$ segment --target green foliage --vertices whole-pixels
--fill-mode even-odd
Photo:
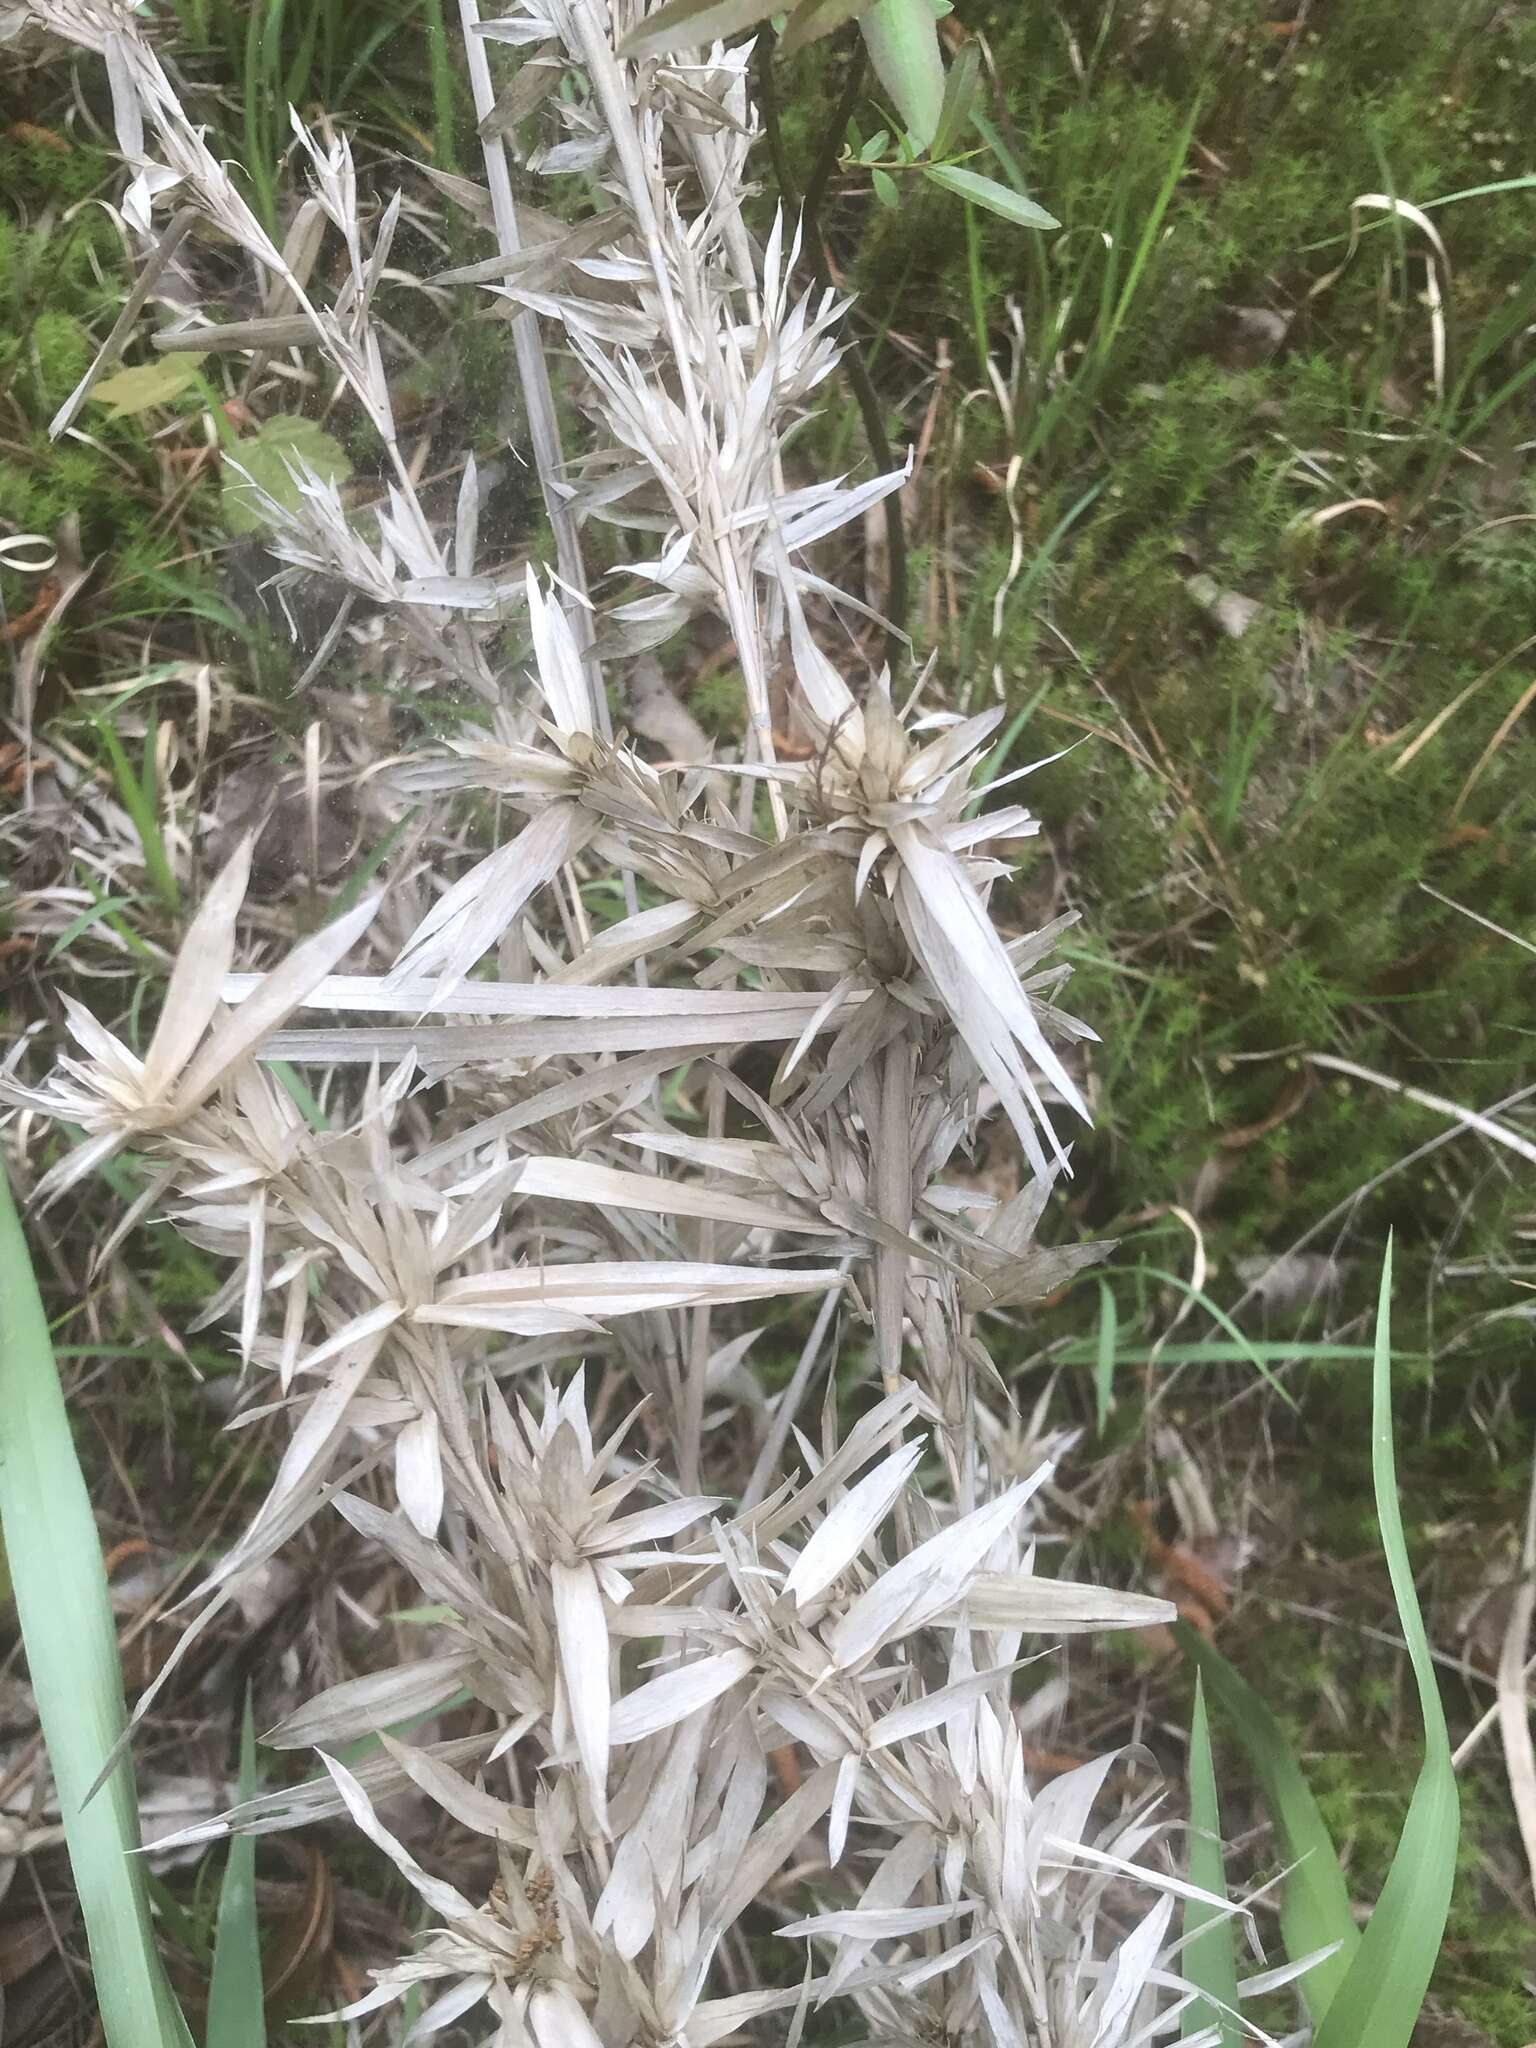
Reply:
[[[68,620],[77,633],[104,613],[143,601],[146,582],[181,552],[176,532],[151,517],[161,497],[160,476],[140,418],[107,406],[91,409],[79,435],[56,442],[48,438],[49,420],[85,371],[120,305],[127,269],[121,241],[104,211],[81,200],[114,175],[109,154],[49,129],[20,123],[0,132],[0,434],[6,446],[0,465],[0,520],[11,530],[40,534],[52,542],[69,533],[85,560],[111,565],[109,575],[96,577]],[[37,600],[43,580],[0,565],[0,606],[9,620],[25,615]]]
[[[1091,63],[1081,79],[1031,18],[994,21],[1019,164],[1064,223],[1042,274],[983,232],[983,303],[1020,293],[1029,350],[1019,444],[1032,450],[1024,495],[1029,533],[1043,536],[1092,482],[1103,488],[1063,538],[1034,604],[1009,607],[1001,655],[1022,702],[1044,695],[1030,743],[1041,754],[1088,728],[1128,734],[1139,754],[1094,738],[1036,778],[1031,796],[1061,842],[1100,957],[1081,964],[1074,999],[1110,1042],[1101,1131],[1080,1153],[1100,1222],[1161,1198],[1208,1159],[1219,1134],[1262,1125],[1293,1083],[1286,1048],[1333,1048],[1461,1099],[1493,1100],[1525,1075],[1529,1000],[1524,962],[1418,888],[1421,881],[1521,932],[1536,913],[1533,799],[1513,744],[1494,754],[1459,810],[1458,796],[1527,678],[1512,663],[1399,774],[1381,734],[1411,733],[1526,637],[1531,583],[1524,517],[1532,487],[1490,421],[1500,503],[1453,472],[1428,511],[1401,522],[1368,512],[1298,529],[1307,511],[1360,494],[1390,504],[1442,461],[1419,258],[1400,259],[1378,227],[1325,292],[1308,293],[1343,258],[1349,196],[1385,184],[1421,202],[1487,180],[1534,54],[1526,28],[1473,38],[1468,11],[1349,0],[1281,64],[1247,31],[1209,37],[1165,23],[1130,45],[1088,10],[1068,10]],[[1413,1106],[1327,1082],[1229,1161],[1207,1223],[1216,1250],[1282,1242],[1434,1132]],[[1438,216],[1453,253],[1453,346],[1531,277],[1524,193],[1462,203]],[[963,335],[975,295],[960,251],[912,207],[897,230],[869,225],[859,267],[867,290],[930,294]],[[1090,371],[1106,316],[1110,236],[1155,210],[1189,104],[1198,105],[1194,150],[1103,367]],[[1509,1219],[1497,1190],[1465,1218],[1441,1182],[1404,1225],[1406,1261],[1452,1219],[1480,1245],[1497,1242]],[[1240,640],[1228,640],[1189,595],[1195,573],[1264,607]],[[984,635],[1004,563],[977,551],[973,631]],[[1233,307],[1274,313],[1283,338],[1256,348]],[[1517,358],[1472,375],[1463,410]],[[999,464],[973,408],[966,447]],[[1139,979],[1125,980],[1113,960],[1128,945]],[[974,640],[953,651],[958,674],[975,664]],[[1394,63],[1372,69],[1367,55],[1392,45]],[[1377,1205],[1383,1226],[1408,1188]]]
[[[287,108],[294,105],[306,119],[322,111],[355,132],[380,131],[391,147],[430,157],[447,170],[457,168],[457,130],[467,118],[467,98],[446,38],[443,0],[377,0],[351,7],[342,0],[266,0],[244,7],[235,0],[168,0],[177,20],[180,52],[191,82],[204,81],[210,89],[200,113],[215,126],[220,151],[242,171],[252,202],[269,225],[275,224],[285,161],[293,143]]]
[[[109,418],[130,417],[151,409],[165,406],[196,386],[199,366],[205,357],[191,352],[162,357],[151,362],[118,371],[97,381],[90,394],[93,403],[110,406]]]
[[[1317,2048],[1347,2048],[1366,2040],[1385,2048],[1407,2048],[1417,2022],[1445,1928],[1456,1869],[1460,1819],[1459,1796],[1448,1731],[1404,1532],[1396,1478],[1392,1420],[1390,1313],[1392,1262],[1390,1242],[1382,1271],[1373,1378],[1372,1462],[1376,1511],[1400,1621],[1414,1673],[1424,1734],[1424,1759],[1392,1861],[1354,1961],[1316,2029]]]
[[[746,724],[744,686],[739,669],[731,666],[718,669],[695,685],[688,698],[689,707],[708,733],[725,738],[740,738]]]
[[[1199,1633],[1181,1623],[1180,1640],[1199,1672],[1191,1747],[1193,1824],[1208,1835],[1214,1831],[1215,1798],[1205,1725],[1202,1681],[1206,1680],[1230,1720],[1258,1780],[1288,1860],[1281,1915],[1287,1950],[1293,1963],[1331,1946],[1301,1980],[1320,2048],[1410,2047],[1447,1921],[1458,1863],[1459,1797],[1446,1721],[1420,1608],[1401,1514],[1393,1441],[1390,1315],[1392,1256],[1390,1241],[1381,1271],[1372,1374],[1372,1470],[1375,1514],[1416,1686],[1424,1735],[1424,1760],[1382,1887],[1363,1934],[1359,1933],[1321,1811],[1280,1724],[1268,1706]],[[1225,1984],[1232,1957],[1216,1926],[1198,1921],[1202,1989]],[[1205,1885],[1220,1890],[1221,1866],[1204,1849]]]
[[[238,1835],[231,1838],[220,1890],[208,2002],[206,2048],[264,2048],[267,2036],[263,2015],[263,1983],[255,1884],[255,1837]],[[250,1696],[248,1691],[242,1715],[238,1794],[241,1803],[254,1797],[257,1789],[254,1729]]]
[[[1180,1961],[1184,1976],[1205,1995],[1191,2002],[1184,2015],[1181,2030],[1184,2039],[1213,2026],[1219,2030],[1221,2048],[1238,2048],[1243,2032],[1238,2015],[1238,1984],[1232,1923],[1216,1907],[1194,1899],[1186,1902],[1184,1920],[1185,1944]],[[1198,1674],[1190,1738],[1190,1843],[1187,1861],[1188,1880],[1218,1900],[1227,1899],[1219,1801],[1202,1679]]]
[[[295,509],[301,502],[302,477],[306,470],[323,482],[343,482],[350,476],[352,464],[332,434],[298,415],[275,414],[267,419],[255,434],[241,438],[230,448],[230,467],[224,483],[222,509],[226,524],[236,533],[259,531],[267,524],[263,501],[269,500],[282,508]]]
[[[138,1848],[135,1792],[130,1762],[121,1758],[105,1772],[125,1724],[121,1668],[102,1555],[89,1499],[77,1462],[45,1316],[8,1185],[0,1173],[0,1515],[30,1680],[49,1757],[90,1947],[101,2024],[108,2048],[190,2048],[190,2038],[156,1953]]]
[[[1181,1644],[1241,1745],[1281,1841],[1288,1870],[1283,1889],[1281,1922],[1287,1953],[1293,1961],[1329,1949],[1304,1978],[1305,1997],[1315,2025],[1319,2022],[1350,1973],[1360,1942],[1338,1858],[1306,1779],[1279,1723],[1264,1699],[1195,1631],[1182,1623],[1176,1625]]]

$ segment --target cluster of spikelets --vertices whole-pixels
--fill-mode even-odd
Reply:
[[[731,2038],[798,2041],[830,2000],[869,2043],[1125,2048],[1177,2029],[1184,2009],[1166,1824],[1144,1800],[1099,1817],[1112,1756],[1036,1784],[1012,1698],[1014,1673],[1063,1634],[1160,1621],[1164,1602],[1039,1575],[1033,1559],[1053,1443],[1019,1426],[985,1348],[988,1313],[1038,1300],[1094,1252],[1037,1249],[1033,1233],[1065,1154],[1050,1118],[1083,1106],[1059,1046],[1085,1033],[1055,1007],[1054,930],[1005,941],[987,904],[1029,813],[974,804],[974,772],[996,721],[894,707],[886,675],[844,680],[825,625],[850,616],[803,553],[902,482],[789,481],[784,441],[836,361],[836,302],[799,294],[784,230],[758,245],[741,213],[754,127],[743,51],[629,63],[632,1],[540,0],[466,32],[488,182],[451,194],[495,225],[499,252],[472,271],[510,317],[561,573],[480,567],[473,464],[449,535],[425,515],[397,440],[376,316],[400,201],[366,228],[346,142],[298,132],[313,182],[281,249],[266,237],[188,120],[132,14],[79,0],[36,0],[45,23],[106,56],[137,230],[166,202],[210,222],[260,266],[274,346],[299,320],[384,443],[387,498],[364,517],[305,470],[297,506],[268,505],[275,553],[390,612],[413,658],[467,694],[463,734],[399,771],[410,792],[491,799],[507,829],[459,878],[358,904],[263,974],[233,973],[249,845],[206,889],[142,1059],[74,1005],[75,1053],[21,1103],[84,1134],[37,1188],[45,1202],[124,1147],[151,1169],[144,1199],[229,1269],[212,1313],[233,1325],[255,1404],[282,1408],[288,1444],[268,1500],[204,1586],[183,1644],[313,1516],[335,1512],[402,1566],[444,1615],[439,1655],[342,1683],[290,1716],[271,1740],[320,1750],[328,1777],[250,1803],[216,1826],[260,1830],[346,1814],[422,1895],[433,1926],[350,2013],[421,1995],[420,2033],[479,2018],[505,2048],[699,2048]],[[656,765],[616,732],[605,691],[630,657],[702,611],[725,622],[744,675],[751,724],[741,761]],[[422,1869],[377,1813],[407,1783],[493,1847],[500,1878],[476,1898]],[[546,123],[535,172],[581,171],[602,204],[534,239],[512,195],[504,135]],[[753,1373],[751,1305],[812,1296],[819,1312],[789,1386],[769,1398]],[[484,1708],[484,1735],[384,1746],[354,1773],[332,1751],[467,1692]],[[1027,1171],[1019,1194],[992,1200],[963,1171],[983,1113],[1011,1122]],[[579,459],[561,460],[541,349],[562,340],[595,434]],[[638,534],[612,603],[587,595],[580,537],[594,518]],[[628,913],[594,930],[582,883],[622,876]],[[525,606],[529,660],[498,669],[493,653],[510,605]],[[300,1114],[283,1074],[323,1071],[326,1119]],[[345,251],[323,304],[312,282],[322,233]],[[498,89],[487,45],[525,45],[522,66]],[[801,1943],[805,1969],[762,1966],[781,1942]]]

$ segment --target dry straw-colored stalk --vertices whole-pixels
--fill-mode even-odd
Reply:
[[[158,1206],[229,1273],[213,1309],[234,1328],[253,1403],[283,1407],[288,1443],[268,1499],[204,1585],[185,1640],[318,1513],[338,1513],[445,1614],[426,1660],[349,1679],[296,1711],[270,1739],[320,1749],[326,1778],[258,1800],[187,1839],[347,1815],[422,1895],[432,1927],[348,2012],[359,2017],[424,1987],[421,2032],[488,2008],[498,2043],[577,2048],[798,2039],[810,2008],[841,1999],[868,2042],[1127,2048],[1175,2025],[1182,2005],[1162,1824],[1145,1801],[1096,1819],[1113,1756],[1036,1785],[1011,1703],[1014,1673],[1062,1633],[1161,1621],[1165,1602],[1039,1574],[1033,1549],[1059,1444],[1019,1426],[985,1343],[989,1313],[1039,1300],[1096,1251],[1038,1248],[1035,1227],[1068,1154],[1059,1123],[1085,1108],[1063,1047],[1088,1035],[1058,1008],[1057,928],[1005,940],[988,904],[1032,818],[1013,804],[971,815],[974,776],[999,717],[917,716],[857,662],[849,608],[814,570],[810,551],[903,482],[797,475],[784,445],[836,362],[839,301],[800,288],[793,225],[748,226],[754,120],[743,48],[634,62],[619,54],[645,11],[626,0],[540,0],[467,27],[491,189],[452,188],[499,238],[472,276],[511,314],[562,575],[481,564],[472,462],[449,536],[434,530],[398,442],[377,313],[400,203],[368,222],[346,143],[294,126],[311,193],[279,251],[188,121],[134,13],[93,0],[35,0],[45,23],[104,56],[132,184],[124,216],[152,244],[157,209],[186,206],[249,256],[378,434],[388,496],[366,521],[301,468],[297,508],[267,504],[274,552],[387,606],[405,646],[486,706],[395,778],[415,802],[494,797],[508,829],[458,873],[431,869],[323,929],[265,974],[233,974],[251,847],[243,843],[204,894],[143,1058],[73,1005],[74,1052],[19,1102],[86,1134],[37,1184],[46,1202],[125,1145],[154,1164]],[[743,676],[751,729],[743,759],[657,765],[609,723],[606,694],[632,660],[700,612],[724,622]],[[407,1781],[483,1843],[497,1880],[470,1893],[425,1870],[379,1817],[379,1800]],[[587,214],[520,234],[503,138],[540,128],[526,171],[589,180]],[[354,1772],[335,1752],[469,1690],[483,1734],[384,1747]],[[770,1396],[753,1370],[754,1341],[795,1296],[822,1311],[786,1394]],[[569,358],[593,437],[561,457],[530,342],[539,331]],[[960,1169],[993,1111],[1012,1124],[1026,1173],[1016,1196],[991,1199]],[[578,534],[599,518],[634,536],[616,594],[588,599]],[[305,1121],[276,1062],[326,1070],[327,1129]],[[615,872],[634,878],[631,914],[595,927],[585,885]],[[528,664],[496,667],[507,605],[526,606]],[[599,1424],[597,1384],[632,1388],[647,1412]],[[761,1942],[806,1944],[806,1968],[756,1972]],[[339,272],[294,253],[322,232],[343,252]],[[768,1759],[794,1745],[793,1790]],[[777,759],[780,715],[804,743]]]

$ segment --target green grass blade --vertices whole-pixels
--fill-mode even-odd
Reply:
[[[166,907],[176,914],[180,908],[179,888],[161,832],[152,795],[133,770],[115,730],[105,719],[98,721],[98,728],[109,759],[118,793],[138,833],[147,875]]]
[[[262,1971],[255,1897],[255,1837],[237,1834],[231,1838],[219,1899],[207,2021],[206,2048],[265,2048],[267,2033],[263,2013]],[[256,1795],[255,1737],[248,1689],[242,1723],[239,1774],[239,1799],[242,1803]]]
[[[1185,1344],[1127,1343],[1116,1352],[1116,1366],[1160,1365],[1164,1367],[1262,1363],[1281,1364],[1310,1361],[1360,1364],[1371,1362],[1371,1346],[1319,1341],[1259,1341],[1236,1343],[1206,1339]],[[1099,1363],[1098,1337],[1066,1345],[1058,1355],[1067,1364]]]
[[[426,0],[424,11],[424,30],[427,40],[432,89],[434,160],[443,170],[454,171],[458,169],[456,134],[458,114],[458,83],[445,23],[443,0]]]
[[[298,45],[288,66],[282,89],[282,101],[304,110],[314,91],[316,55],[320,30],[320,10],[310,7],[301,14],[301,27]],[[327,95],[327,110],[333,112],[347,111],[344,98],[339,95],[333,107]],[[282,63],[280,46],[271,56],[274,68]]]
[[[963,206],[967,254],[967,270],[971,307],[972,325],[976,348],[979,374],[984,380],[987,376],[990,357],[989,330],[985,269],[983,264],[981,234],[975,206],[968,202]]]
[[[971,124],[987,145],[1008,177],[1009,181],[1022,196],[1028,196],[1022,167],[1004,135],[982,110],[978,108],[971,113]]]
[[[1289,1869],[1282,1896],[1282,1930],[1288,1955],[1294,1960],[1337,1943],[1336,1950],[1309,1970],[1300,1983],[1315,2025],[1319,2023],[1344,1981],[1361,1943],[1334,1845],[1289,1742],[1271,1710],[1222,1655],[1195,1630],[1181,1622],[1174,1625],[1175,1634],[1243,1748],[1278,1833]]]
[[[162,1880],[146,1868],[145,1882],[153,1914],[159,1927],[205,1969],[211,1967],[211,1953],[207,1927],[202,1916],[189,1911]]]
[[[124,897],[100,896],[69,923],[50,949],[47,958],[50,965],[67,951],[73,941],[96,923],[104,919],[113,920],[122,910],[132,908],[131,899]]]
[[[967,815],[974,815],[979,808],[987,789],[1005,767],[1014,745],[1047,692],[1049,684],[1040,686],[1010,720],[980,769],[973,786],[974,792],[967,805]]]
[[[30,1678],[54,1779],[91,1955],[100,2020],[108,2048],[191,2048],[191,2038],[164,1974],[153,1940],[147,1895],[136,1851],[139,1837],[131,1764],[121,1761],[89,1804],[85,1796],[124,1729],[125,1717],[116,1635],[97,1530],[75,1452],[44,1313],[26,1244],[4,1174],[0,1170],[0,1513]]]
[[[1360,2042],[1375,2048],[1405,2048],[1413,2036],[1444,1931],[1453,1888],[1459,1831],[1459,1798],[1446,1723],[1405,1539],[1395,1475],[1391,1405],[1390,1295],[1392,1254],[1390,1239],[1383,1267],[1377,1319],[1373,1398],[1373,1476],[1378,1520],[1401,1625],[1417,1685],[1425,1733],[1425,1756],[1393,1862],[1353,1962],[1316,2035],[1314,2048],[1353,2048]]]
[[[353,870],[332,898],[321,921],[322,925],[328,924],[345,915],[361,901],[366,888],[418,814],[419,806],[412,806],[389,830]]]
[[[329,1119],[303,1077],[288,1061],[274,1061],[269,1062],[270,1070],[300,1110],[312,1130],[323,1131],[329,1127]]]
[[[1243,1359],[1253,1367],[1277,1395],[1292,1409],[1296,1408],[1296,1401],[1268,1369],[1260,1352],[1243,1334],[1229,1314],[1201,1290],[1171,1271],[1146,1264],[1141,1270],[1148,1275],[1173,1286],[1206,1311],[1240,1349]]]
[[[1198,100],[1191,107],[1169,159],[1162,184],[1146,217],[1121,289],[1106,320],[1102,321],[1094,339],[1094,353],[1100,363],[1108,362],[1162,231],[1163,219],[1173,199],[1185,167],[1201,107]]]
[[[1185,2039],[1215,2025],[1224,2048],[1240,2048],[1244,2031],[1237,2017],[1238,1984],[1232,1920],[1204,1902],[1192,1899],[1186,1902],[1181,1970],[1187,1982],[1206,1996],[1193,2001],[1182,2015],[1181,2032]],[[1216,1897],[1227,1898],[1218,1798],[1202,1678],[1198,1672],[1189,1749],[1190,1827],[1187,1876],[1190,1882]]]
[[[1099,1280],[1100,1319],[1097,1337],[1095,1368],[1096,1417],[1097,1432],[1102,1436],[1113,1405],[1113,1386],[1118,1326],[1117,1307],[1113,1291],[1107,1282]]]
[[[280,63],[280,41],[283,0],[255,0],[247,19],[243,73],[244,169],[251,186],[256,210],[269,228],[275,226],[275,183],[277,146],[273,141],[268,115],[281,96]]]
[[[376,26],[371,34],[361,39],[354,52],[337,94],[338,103],[346,107],[365,82],[369,68],[378,54],[401,30],[407,9],[394,16],[387,15]]]

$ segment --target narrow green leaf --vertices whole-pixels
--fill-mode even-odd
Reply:
[[[1315,2048],[1353,2048],[1360,2042],[1375,2048],[1409,2048],[1442,1940],[1453,1888],[1459,1831],[1459,1798],[1448,1732],[1406,1542],[1395,1475],[1391,1399],[1390,1299],[1392,1252],[1390,1239],[1383,1267],[1377,1319],[1373,1395],[1373,1476],[1377,1516],[1400,1622],[1415,1677],[1425,1733],[1425,1755],[1393,1861],[1354,1960],[1315,2036]]]
[[[102,919],[111,919],[119,912],[132,906],[131,898],[100,897],[72,919],[51,948],[47,957],[50,964],[64,953],[77,937]]]
[[[295,1068],[288,1061],[274,1060],[268,1063],[271,1074],[285,1090],[313,1130],[322,1131],[329,1129],[329,1119],[308,1085]]]
[[[1281,1924],[1287,1953],[1294,1960],[1330,1946],[1335,1951],[1312,1967],[1300,1982],[1315,2025],[1344,1980],[1361,1940],[1334,1846],[1288,1740],[1269,1707],[1214,1647],[1185,1622],[1174,1623],[1175,1637],[1196,1667],[1244,1750],[1278,1834],[1289,1870],[1282,1894]]]
[[[1171,1271],[1148,1265],[1141,1269],[1144,1273],[1176,1288],[1207,1313],[1240,1348],[1244,1359],[1253,1365],[1263,1379],[1286,1405],[1294,1410],[1297,1405],[1295,1399],[1268,1369],[1261,1351],[1247,1340],[1230,1315],[1205,1293]]]
[[[801,0],[789,16],[781,42],[782,54],[789,56],[811,43],[832,33],[863,12],[871,0]]]
[[[1281,1364],[1311,1360],[1368,1364],[1372,1356],[1370,1346],[1322,1342],[1259,1341],[1236,1343],[1213,1339],[1182,1344],[1158,1345],[1146,1342],[1121,1348],[1116,1361],[1118,1366],[1139,1366],[1155,1363],[1161,1366],[1234,1364]],[[1098,1339],[1075,1341],[1058,1355],[1067,1364],[1098,1363]]]
[[[322,925],[329,924],[348,913],[361,899],[366,888],[417,816],[420,806],[413,805],[390,828],[370,851],[351,871],[342,885],[333,895],[322,920]]]
[[[1240,2048],[1244,2031],[1237,2017],[1238,1987],[1232,1920],[1202,1900],[1187,1900],[1184,1915],[1185,1942],[1180,1961],[1182,1975],[1205,1996],[1192,2002],[1182,2015],[1181,2034],[1186,2038],[1216,2026],[1223,2048]],[[1187,1874],[1190,1882],[1216,1897],[1227,1899],[1218,1797],[1202,1678],[1198,1672],[1189,1748],[1190,1830]]]
[[[1100,1314],[1095,1371],[1095,1383],[1098,1433],[1103,1434],[1113,1404],[1113,1383],[1118,1320],[1114,1294],[1107,1282],[1099,1280]]]
[[[943,158],[956,146],[969,123],[978,87],[980,68],[979,46],[972,40],[961,44],[948,69],[938,125],[931,144],[934,158]]]
[[[730,37],[764,20],[776,11],[769,0],[670,0],[644,19],[620,45],[620,55],[630,59],[666,53],[681,47],[695,47]]]
[[[899,190],[895,180],[884,170],[877,168],[871,172],[872,187],[877,201],[888,210],[899,210],[901,202]]]
[[[935,18],[928,0],[880,0],[861,17],[860,26],[875,74],[897,108],[915,149],[920,153],[929,148],[939,123],[945,88],[945,77]]]
[[[187,1954],[205,1969],[211,1966],[209,1931],[204,1917],[189,1912],[165,1883],[146,1867],[145,1883],[152,1912],[158,1927],[185,1950]]]
[[[1093,347],[1096,357],[1107,360],[1115,344],[1162,233],[1163,220],[1185,169],[1201,105],[1197,98],[1174,142],[1156,198],[1142,220],[1141,232],[1121,288],[1111,307],[1107,305],[1094,337]],[[1119,266],[1106,268],[1104,283],[1108,293]]]
[[[44,1312],[5,1174],[0,1170],[0,1514],[29,1674],[50,1762],[90,1950],[99,2014],[107,2048],[191,2048],[191,2039],[156,1952],[140,1860],[135,1790],[129,1761],[123,1758],[88,1805],[85,1796],[124,1729],[125,1716],[115,1628],[96,1525],[75,1453]]]
[[[1038,205],[995,180],[954,164],[931,164],[923,166],[924,175],[932,182],[1019,225],[1039,229],[1056,229],[1060,223]]]
[[[98,718],[96,723],[112,769],[118,793],[138,833],[147,874],[166,907],[176,914],[180,908],[179,886],[162,834],[153,796],[133,770],[114,727],[106,718]],[[148,728],[153,739],[153,724]]]
[[[425,0],[424,15],[431,74],[434,115],[434,162],[437,167],[452,172],[459,168],[455,142],[458,78],[447,33],[443,0]]]
[[[977,107],[972,111],[971,124],[995,157],[1015,190],[1026,196],[1026,180],[1018,160],[1007,140],[991,119]]]
[[[265,2048],[267,2034],[263,2013],[263,1986],[255,1891],[255,1836],[232,1835],[219,1900],[208,2007],[206,2048]],[[238,1795],[240,1804],[254,1797],[257,1789],[254,1728],[248,1687],[242,1720]]]

